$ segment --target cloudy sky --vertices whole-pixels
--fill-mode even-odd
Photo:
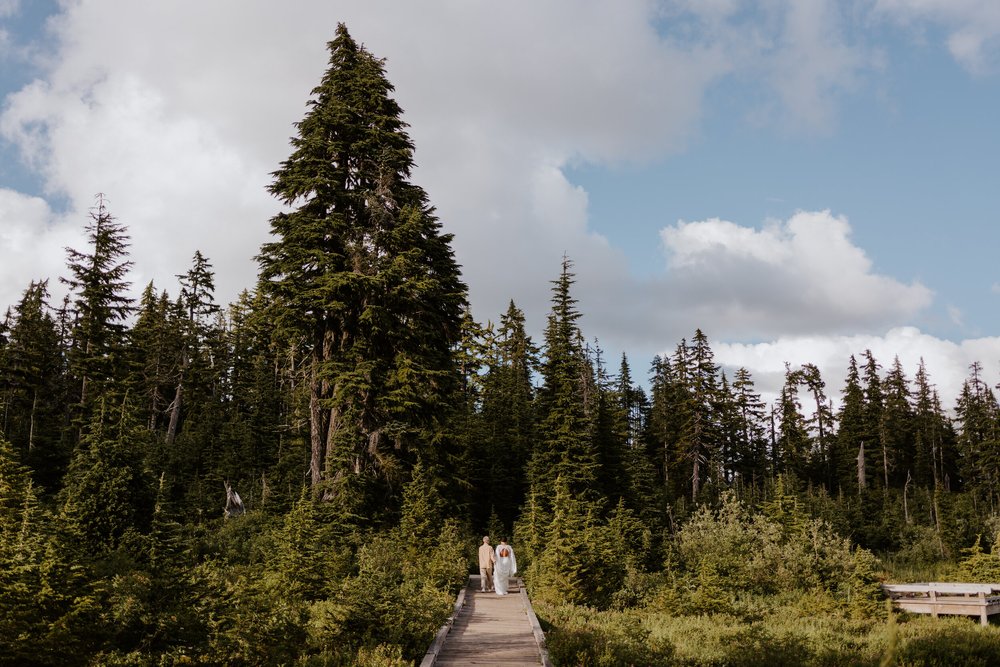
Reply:
[[[414,181],[426,189],[457,249],[477,320],[496,320],[511,299],[524,309],[536,335],[544,325],[550,286],[565,254],[574,262],[584,332],[613,362],[625,351],[640,378],[655,355],[702,328],[725,367],[747,366],[765,393],[779,386],[785,362],[819,364],[833,396],[839,395],[848,358],[870,349],[885,367],[898,355],[911,379],[921,357],[948,404],[974,360],[982,363],[991,384],[1000,376],[1000,115],[1000,4],[993,0],[452,0],[398,1],[136,0],[0,0],[0,307],[14,303],[31,280],[65,275],[65,247],[85,248],[81,233],[96,192],[106,193],[112,213],[130,229],[136,292],[150,281],[173,294],[196,249],[216,267],[218,301],[227,303],[256,280],[255,256],[278,204],[264,190],[327,63],[326,45],[339,21],[385,63],[417,148]]]

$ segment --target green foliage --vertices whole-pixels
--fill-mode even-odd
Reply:
[[[682,575],[696,578],[696,590],[706,585],[706,576],[713,589],[717,587],[723,592],[777,593],[781,591],[818,589],[830,592],[844,605],[862,613],[879,597],[876,559],[867,551],[852,548],[849,541],[835,534],[827,523],[817,520],[809,520],[801,524],[793,522],[789,528],[762,514],[753,514],[741,503],[731,496],[727,496],[718,510],[701,508],[678,533],[677,549]]]
[[[72,460],[63,492],[62,515],[66,525],[82,549],[81,555],[104,555],[135,540],[138,532],[148,526],[153,507],[151,485],[143,464],[139,447],[144,439],[140,426],[136,423],[131,404],[126,400],[114,407],[102,400]]]
[[[998,553],[995,545],[999,542],[994,539],[994,547],[990,552],[986,552],[981,545],[981,536],[977,536],[976,540],[972,547],[962,550],[966,555],[959,563],[956,575],[958,581],[971,582],[994,583],[1000,581],[1000,553]]]
[[[570,605],[552,606],[542,604],[539,608],[546,631],[546,642],[550,657],[556,666],[617,667],[626,667],[634,665],[664,665],[673,664],[673,648],[669,642],[653,638],[637,617],[623,614],[601,614],[588,609]]]
[[[1000,631],[996,628],[980,628],[963,619],[938,619],[939,623],[932,627],[925,627],[920,635],[907,638],[898,651],[898,665],[905,667],[949,667],[960,664],[964,667],[986,667],[1000,663]]]
[[[315,492],[340,503],[345,510],[370,516],[382,512],[395,484],[405,479],[411,461],[404,452],[429,450],[442,434],[442,421],[461,379],[452,351],[460,339],[467,292],[449,242],[422,188],[409,182],[414,150],[382,62],[356,42],[341,23],[329,45],[329,66],[308,103],[308,110],[291,141],[293,151],[276,172],[269,190],[289,209],[270,219],[274,241],[262,245],[260,283],[269,314],[279,333],[303,351],[308,407],[307,420],[298,427],[310,434],[309,480]]]

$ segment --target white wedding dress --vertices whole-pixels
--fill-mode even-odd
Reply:
[[[499,544],[495,550],[494,577],[494,586],[495,590],[498,595],[506,595],[508,591],[509,578],[517,573],[517,567],[513,548],[507,544]]]

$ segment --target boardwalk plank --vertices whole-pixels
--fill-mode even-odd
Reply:
[[[533,615],[526,606],[527,599],[513,581],[506,596],[499,596],[491,592],[480,592],[478,586],[478,577],[472,576],[464,594],[464,603],[453,620],[451,627],[440,646],[434,647],[435,655],[429,654],[421,666],[450,667],[469,666],[524,667],[548,664],[539,646],[532,623]]]

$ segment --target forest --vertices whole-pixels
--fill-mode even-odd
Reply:
[[[728,375],[714,359],[708,335],[692,323],[690,339],[663,342],[672,352],[649,360],[609,359],[583,329],[571,258],[552,268],[550,312],[537,342],[517,303],[483,323],[474,320],[459,266],[427,192],[410,180],[414,149],[382,61],[339,26],[329,46],[329,63],[269,187],[279,209],[260,248],[258,282],[229,304],[216,303],[212,261],[196,249],[173,285],[146,285],[137,301],[131,294],[128,220],[119,220],[102,194],[82,222],[89,245],[66,250],[65,299],[54,301],[49,277],[30,283],[0,321],[0,665],[408,665],[417,664],[473,569],[480,536],[507,537],[517,547],[519,565],[556,665],[1000,665],[1000,630],[963,618],[923,618],[892,613],[880,588],[882,581],[1000,581],[1000,425],[1000,406],[978,363],[970,368],[956,405],[942,405],[930,372],[860,350],[848,360],[845,386],[828,388],[816,365],[787,366],[779,398],[768,405],[745,368]]]

